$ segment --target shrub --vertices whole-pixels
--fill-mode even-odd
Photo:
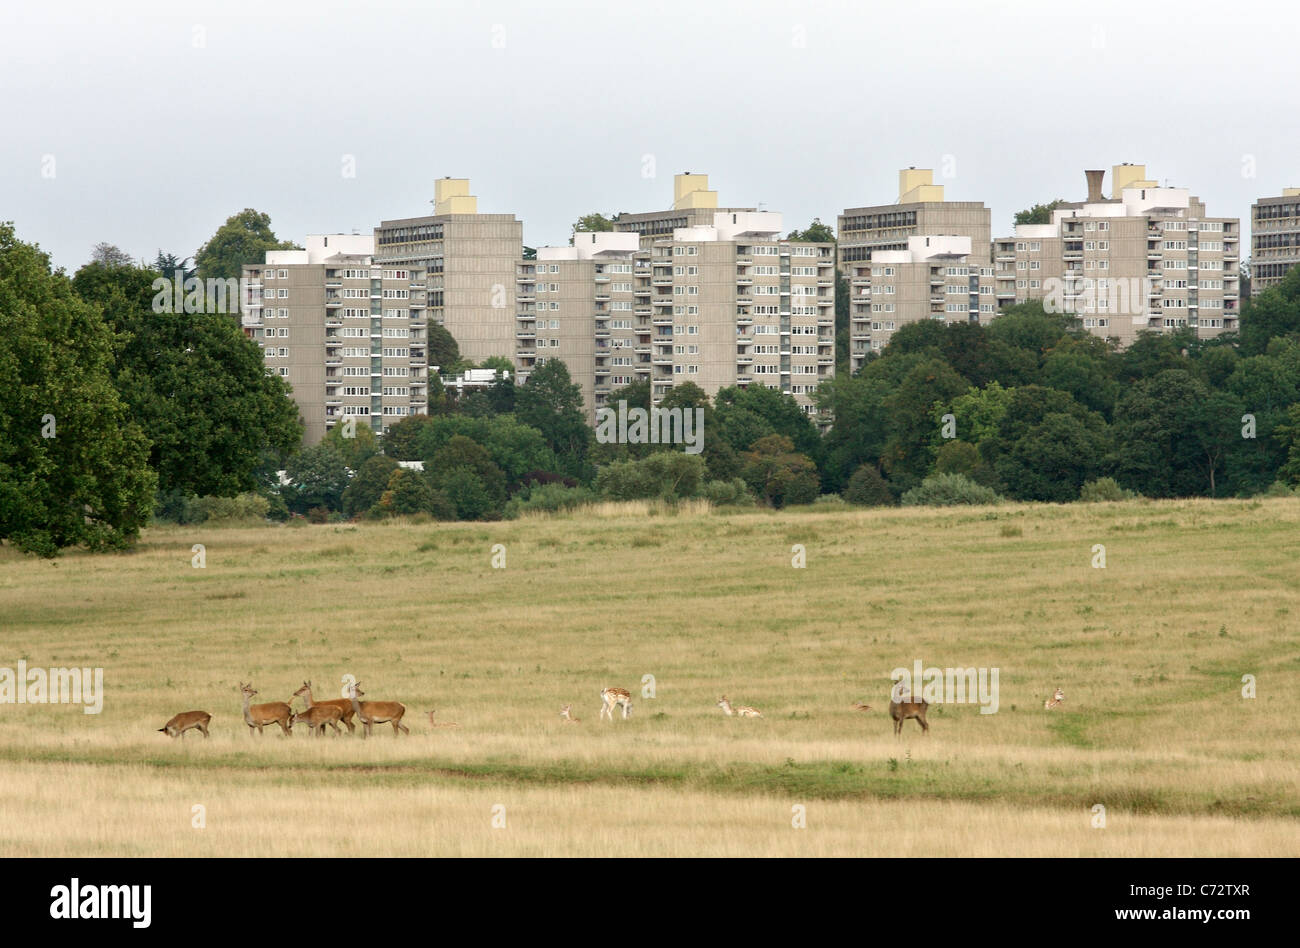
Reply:
[[[706,483],[703,490],[703,495],[713,506],[750,506],[754,505],[754,499],[743,479],[739,477],[735,477],[729,480],[711,480]]]
[[[323,524],[328,522],[330,513],[329,509],[323,506],[318,506],[310,509],[307,514],[307,518],[310,523],[317,524]]]
[[[894,505],[897,501],[887,482],[874,465],[867,463],[859,466],[852,474],[843,492],[843,499],[852,504],[863,506]]]
[[[702,456],[673,451],[660,451],[640,460],[615,462],[602,467],[596,479],[596,488],[604,496],[613,500],[629,500],[662,498],[667,500],[694,496],[698,493],[705,474],[706,464]]]
[[[229,523],[265,521],[270,508],[270,502],[263,496],[250,492],[231,497],[216,497],[210,496],[199,498],[196,503],[197,509],[203,512],[203,521]]]
[[[906,506],[946,506],[967,504],[974,505],[997,504],[1000,498],[993,490],[978,484],[961,474],[935,474],[928,477],[918,486],[904,493],[901,499],[902,504]]]
[[[1138,495],[1134,492],[1123,487],[1111,477],[1103,477],[1085,483],[1081,488],[1079,498],[1080,502],[1102,502],[1119,501],[1133,499]]]
[[[570,509],[597,501],[600,497],[595,491],[580,487],[567,487],[560,483],[546,483],[536,485],[521,491],[506,504],[504,515],[507,519],[513,519],[526,511],[556,512]]]
[[[1282,481],[1275,481],[1262,495],[1266,497],[1290,497],[1295,496],[1296,491]]]

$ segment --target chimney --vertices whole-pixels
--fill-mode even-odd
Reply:
[[[1086,170],[1085,174],[1087,181],[1088,192],[1087,203],[1100,203],[1105,200],[1102,195],[1101,188],[1104,175],[1104,170]]]

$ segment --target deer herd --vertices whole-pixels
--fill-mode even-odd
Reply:
[[[302,724],[317,736],[324,736],[327,725],[337,735],[342,733],[340,723],[348,729],[349,734],[355,733],[354,717],[362,724],[364,737],[369,737],[375,724],[392,724],[394,736],[411,732],[402,722],[407,707],[396,701],[360,701],[364,695],[359,682],[353,681],[345,689],[347,697],[314,701],[311,681],[304,681],[287,702],[251,703],[251,698],[259,693],[250,683],[239,683],[243,718],[251,735],[255,730],[260,736],[265,726],[278,725],[283,735],[290,735],[294,724]],[[926,717],[929,704],[924,698],[917,699],[901,689],[901,683],[891,691],[889,709],[895,735],[900,737],[905,720],[916,720],[924,735],[928,736],[929,726]],[[199,730],[207,739],[211,713],[195,710],[177,714],[158,730],[172,738],[181,737],[190,729]],[[633,706],[630,691],[617,687],[605,687],[600,691],[601,701],[598,719],[613,721],[615,709],[620,708],[624,721],[631,715]],[[716,703],[727,717],[762,718],[761,712],[752,706],[733,705],[724,694]],[[1059,685],[1043,705],[1046,711],[1062,707],[1065,696]],[[436,710],[428,710],[429,727],[436,729],[460,728],[458,723],[435,720]],[[571,714],[572,704],[564,704],[559,714],[562,724],[578,724],[581,720]],[[858,702],[851,706],[854,711],[867,712],[872,710],[870,705]],[[303,700],[304,710],[294,711],[291,704],[296,697]]]

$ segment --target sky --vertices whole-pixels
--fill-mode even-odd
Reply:
[[[0,216],[72,273],[102,240],[151,261],[158,250],[189,257],[230,216],[249,206],[268,213],[278,237],[301,242],[307,233],[369,232],[380,220],[429,214],[437,177],[469,177],[481,212],[517,214],[528,246],[565,244],[579,215],[668,208],[675,172],[708,173],[721,204],[784,212],[787,230],[853,207],[895,201],[899,167],[931,167],[950,200],[984,201],[992,210],[994,237],[1010,234],[1013,213],[1036,202],[1085,196],[1083,169],[1145,162],[1149,177],[1204,198],[1210,215],[1248,217],[1253,200],[1300,184],[1300,8],[1285,2],[902,2],[677,2],[296,2],[6,2],[0,12]]]

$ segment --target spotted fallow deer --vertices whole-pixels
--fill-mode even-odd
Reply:
[[[309,730],[319,736],[324,736],[326,724],[332,727],[336,735],[343,733],[337,724],[341,719],[342,713],[338,707],[322,703],[310,706],[303,711],[295,713],[293,717],[293,723],[302,723],[308,726]]]
[[[572,716],[571,711],[572,704],[567,704],[561,707],[559,714],[561,719],[564,724],[573,724],[580,723],[580,719]]]
[[[613,718],[613,709],[617,706],[621,706],[623,719],[627,719],[632,709],[632,704],[630,693],[625,689],[614,687],[606,687],[601,690],[602,705],[599,716],[602,720],[607,717],[611,722]]]
[[[386,702],[374,701],[360,702],[359,698],[365,694],[359,687],[360,683],[356,682],[350,686],[351,702],[357,717],[363,725],[363,736],[370,736],[373,724],[392,723],[395,737],[402,733],[410,734],[409,729],[400,722],[406,711],[405,706],[398,702]]]
[[[291,731],[293,712],[286,702],[272,702],[250,706],[250,698],[259,693],[251,687],[251,683],[245,684],[241,683],[240,687],[243,700],[243,717],[250,730],[250,736],[255,729],[260,736],[263,727],[275,723],[279,725],[285,735],[289,735]]]
[[[1045,701],[1045,710],[1053,710],[1061,706],[1065,697],[1061,688],[1057,687],[1052,697]]]
[[[929,727],[926,718],[928,703],[923,699],[914,702],[909,694],[896,688],[891,694],[890,713],[893,722],[895,735],[900,737],[903,724],[907,719],[915,719],[921,727],[924,735],[928,736]]]
[[[208,726],[212,715],[203,711],[190,711],[180,713],[171,718],[160,731],[173,738],[179,737],[183,738],[185,731],[192,729],[198,729],[206,739],[209,735]]]
[[[722,708],[727,717],[735,715],[744,718],[758,718],[762,716],[758,710],[752,707],[746,706],[732,706],[728,698],[724,695],[718,700],[717,705]]]
[[[331,706],[336,707],[340,710],[340,721],[347,727],[350,734],[355,732],[355,726],[352,721],[354,712],[350,698],[325,699],[319,702],[314,701],[312,695],[312,686],[310,681],[304,681],[302,687],[293,693],[293,697],[302,697],[309,710],[315,707]]]

